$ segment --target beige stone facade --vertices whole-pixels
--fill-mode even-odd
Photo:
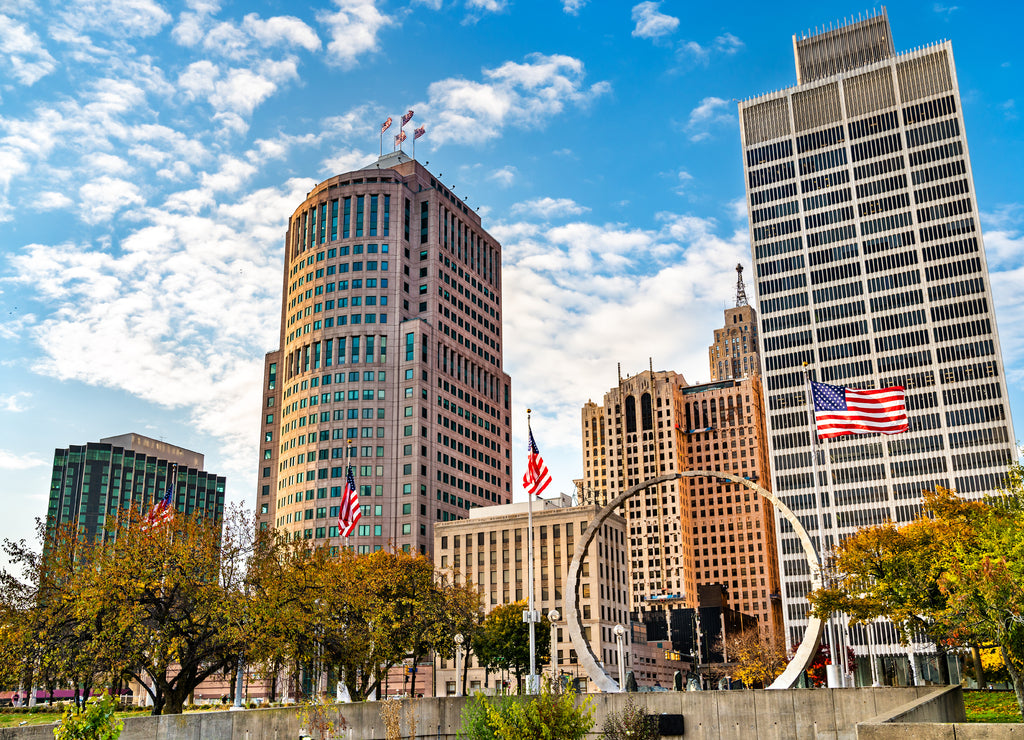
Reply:
[[[709,361],[710,377],[712,381],[743,378],[760,373],[760,365],[758,348],[756,311],[748,305],[725,309],[725,326],[714,331],[714,342],[709,348]]]
[[[482,594],[485,612],[499,605],[528,599],[527,544],[527,502],[471,511],[468,519],[435,525],[433,556],[438,567],[476,584]],[[587,690],[589,682],[579,665],[564,620],[565,579],[575,551],[574,546],[599,510],[595,505],[572,506],[569,497],[533,500],[535,605],[544,614],[555,608],[564,616],[556,626],[559,673],[576,681],[580,690]],[[609,518],[591,546],[581,572],[579,609],[585,633],[596,655],[610,673],[617,676],[618,666],[617,650],[612,630],[617,623],[629,627],[627,539],[625,520],[615,515]],[[642,625],[634,625],[627,639],[627,669],[632,669],[641,685],[671,685],[671,673],[674,667],[656,664],[655,658],[670,648],[663,644],[645,642]],[[497,691],[504,680],[514,687],[515,677],[490,675],[470,655],[466,691]],[[437,694],[455,694],[455,661],[437,661]],[[550,662],[537,667],[550,676]]]

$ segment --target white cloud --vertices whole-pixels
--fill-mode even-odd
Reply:
[[[734,35],[727,32],[715,38],[713,42],[707,45],[702,45],[695,41],[687,41],[680,44],[677,54],[678,58],[688,58],[703,65],[708,65],[713,55],[719,54],[728,56],[736,53],[745,46],[744,42]]]
[[[326,177],[332,176],[360,169],[376,161],[377,156],[352,148],[340,148],[325,159],[321,164],[321,173]]]
[[[584,106],[611,90],[608,82],[598,82],[586,88],[583,81],[585,74],[583,63],[578,59],[563,55],[548,56],[535,53],[528,55],[524,63],[508,61],[496,68],[484,70],[485,83],[453,77],[433,83],[428,88],[429,102],[415,105],[433,122],[431,138],[438,147],[449,141],[476,143],[496,138],[504,127],[510,125],[525,127],[537,126],[561,112],[570,104]]]
[[[563,0],[563,11],[568,14],[573,15],[578,15],[579,11],[587,4],[587,0]]]
[[[0,469],[9,470],[23,470],[47,465],[46,461],[41,459],[34,453],[20,454],[7,450],[0,449]]]
[[[676,193],[682,195],[688,190],[690,183],[694,180],[693,176],[684,169],[680,169],[676,176],[676,185],[674,189]]]
[[[173,19],[161,6],[151,0],[69,0],[60,14],[60,18],[74,31],[100,31],[114,36],[145,37],[154,35]]]
[[[95,224],[110,220],[118,212],[125,208],[141,205],[145,202],[137,185],[127,180],[107,176],[103,176],[83,184],[79,189],[80,205],[80,217],[85,223]]]
[[[5,411],[11,413],[20,413],[30,408],[23,403],[31,398],[32,394],[28,392],[21,391],[13,394],[0,395],[0,411]]]
[[[517,168],[512,165],[507,165],[487,175],[487,179],[494,181],[503,187],[508,187],[512,185],[517,175]]]
[[[73,201],[65,193],[54,191],[46,191],[37,195],[33,202],[34,206],[44,211],[66,209],[72,205]]]
[[[503,10],[507,7],[507,0],[466,0],[466,7],[474,9],[484,10],[490,12],[499,12]]]
[[[724,99],[715,97],[706,97],[690,112],[685,129],[691,141],[695,142],[710,138],[711,130],[715,127],[735,122],[735,116],[729,112],[732,103]]]
[[[546,220],[553,218],[559,218],[583,214],[591,209],[576,203],[573,199],[559,198],[544,197],[512,205],[510,213],[518,215],[531,215]]]
[[[334,12],[319,12],[316,19],[327,27],[331,39],[327,46],[327,63],[345,68],[349,68],[356,65],[360,56],[376,51],[379,47],[378,35],[382,29],[394,23],[393,19],[379,11],[372,0],[333,0],[338,9]]]
[[[259,18],[258,14],[253,13],[245,16],[242,27],[265,47],[284,45],[299,47],[311,52],[321,49],[321,42],[315,31],[309,26],[298,18],[291,16],[276,16],[264,20]]]
[[[660,2],[645,1],[635,5],[632,9],[632,19],[635,25],[631,35],[640,38],[656,39],[674,32],[680,24],[679,19],[660,12]]]
[[[56,62],[44,46],[37,35],[26,26],[5,15],[0,15],[0,69],[6,69],[11,78],[24,85],[31,85],[52,72],[56,67]]]
[[[678,214],[659,214],[652,229],[577,221],[552,229],[535,222],[509,222],[488,228],[503,244],[503,287],[506,367],[521,390],[515,396],[514,418],[522,418],[526,407],[534,408],[534,429],[544,429],[545,453],[550,446],[561,456],[579,461],[579,408],[588,397],[598,401],[615,382],[615,363],[622,361],[624,373],[647,369],[647,357],[653,357],[655,368],[678,370],[694,383],[706,378],[708,331],[722,320],[721,310],[734,288],[734,264],[749,261],[746,230],[726,230],[724,237],[715,221]]]

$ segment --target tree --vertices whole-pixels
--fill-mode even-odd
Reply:
[[[523,600],[514,603],[496,606],[485,618],[479,630],[473,637],[472,648],[481,664],[492,670],[510,670],[516,675],[518,692],[522,691],[522,672],[528,669],[530,661],[529,646],[529,624],[522,621],[522,614],[528,607],[528,602]],[[550,630],[546,615],[535,629],[536,657],[538,664],[549,659]]]
[[[928,634],[942,651],[954,645],[991,644],[1000,648],[1021,709],[1024,713],[1024,474],[1017,464],[1010,471],[1008,488],[1000,495],[970,502],[945,489],[925,493],[923,517],[901,528],[888,525],[863,530],[841,543],[836,560],[837,581],[834,586],[810,594],[814,612],[821,617],[839,608],[848,612],[853,621],[867,622],[878,616],[888,618],[899,628],[904,639],[916,628]]]
[[[939,664],[945,684],[949,682],[948,665],[944,658],[948,650],[951,625],[946,593],[940,588],[939,581],[950,565],[952,532],[947,522],[924,517],[902,527],[889,523],[860,530],[842,542],[831,565],[833,583],[809,596],[816,615],[823,619],[835,611],[846,612],[854,623],[867,624],[881,617],[890,620],[896,628],[901,642],[905,645],[918,634],[925,634],[936,647],[941,657]]]
[[[747,688],[762,688],[768,685],[783,672],[788,662],[785,651],[770,640],[761,636],[755,627],[742,632],[730,634],[725,641],[726,653],[734,665],[729,672],[732,677],[742,682]]]
[[[84,712],[77,715],[70,706],[66,709],[59,725],[54,731],[56,740],[117,740],[123,728],[123,721],[115,718],[115,701],[105,692],[102,697],[90,699]]]

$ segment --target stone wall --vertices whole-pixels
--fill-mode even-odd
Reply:
[[[629,698],[645,705],[651,714],[682,714],[685,722],[684,736],[665,736],[666,740],[788,740],[882,740],[882,735],[859,735],[858,724],[908,711],[929,712],[927,697],[943,702],[935,717],[948,722],[963,718],[963,703],[958,689],[919,687],[909,688],[723,691],[588,695],[597,722],[590,738],[598,740],[601,723],[608,712],[619,710]],[[297,740],[300,727],[294,707],[253,710],[206,712],[172,716],[127,718],[120,740]],[[456,740],[466,698],[425,698],[411,701],[420,740]],[[339,708],[351,729],[345,740],[385,740],[379,703],[344,704]],[[0,730],[0,740],[51,740],[52,725]],[[884,735],[885,740],[908,737],[926,737],[922,735]],[[951,715],[959,701],[959,716]],[[403,720],[403,737],[408,737],[406,724]],[[954,735],[942,735],[943,740],[952,740]]]

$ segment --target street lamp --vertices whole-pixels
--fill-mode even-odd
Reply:
[[[463,696],[462,685],[462,662],[464,658],[463,653],[464,636],[460,633],[456,633],[454,637],[456,657],[456,671],[455,696],[459,697]]]
[[[551,609],[548,613],[548,617],[550,625],[550,651],[552,666],[552,686],[554,686],[558,679],[558,657],[557,634],[557,623],[560,618],[560,612],[556,609]]]
[[[625,685],[626,681],[624,641],[625,630],[624,626],[620,624],[616,624],[613,630],[618,650],[619,674],[619,691],[624,693],[626,689]]]

